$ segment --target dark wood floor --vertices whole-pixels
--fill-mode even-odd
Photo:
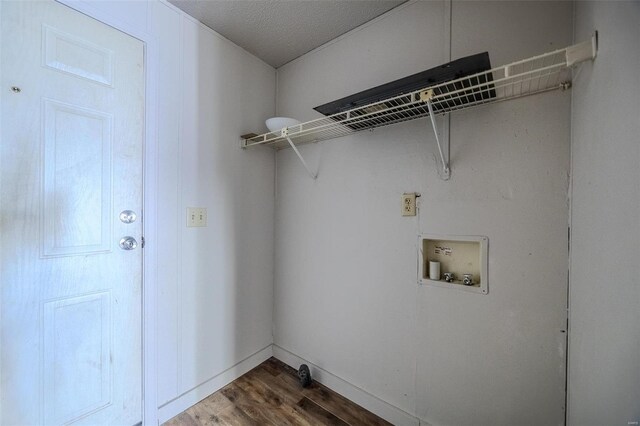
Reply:
[[[271,358],[220,390],[164,424],[166,426],[191,425],[270,425],[278,426],[285,425],[334,425],[338,426],[355,425],[391,425],[389,423],[324,386],[314,381],[307,389],[301,387],[295,370],[275,358]]]

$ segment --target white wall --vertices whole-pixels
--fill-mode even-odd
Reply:
[[[160,421],[168,419],[209,394],[242,371],[230,368],[257,353],[250,363],[270,355],[272,339],[274,212],[274,153],[269,149],[240,150],[240,135],[264,127],[264,120],[274,114],[275,70],[164,1],[105,1],[76,2],[112,22],[121,22],[147,33],[154,42],[155,52],[146,51],[157,72],[157,93],[147,93],[157,99],[157,158],[147,158],[148,164],[158,169],[157,182],[146,182],[146,188],[157,191],[158,210],[145,213],[157,223],[157,236],[147,236],[148,248],[157,250],[157,282],[146,281],[146,291],[157,292],[157,305],[153,313],[157,322],[157,396]],[[208,226],[204,228],[186,228],[186,206],[208,208]]]
[[[273,196],[274,168],[273,153],[267,150],[247,151],[239,149],[239,136],[263,125],[264,120],[274,112],[275,70],[165,3],[151,3],[155,13],[149,15],[167,49],[163,49],[161,63],[173,69],[160,86],[169,91],[164,100],[167,104],[162,122],[168,127],[161,144],[159,206],[160,232],[159,293],[159,327],[161,331],[158,350],[159,402],[164,403],[202,384],[227,368],[271,344],[273,273]],[[208,207],[208,228],[185,228],[186,206]]]
[[[556,92],[453,114],[451,122],[452,179],[447,182],[439,180],[436,169],[434,137],[425,119],[300,148],[312,166],[319,165],[318,180],[309,179],[291,149],[277,154],[275,344],[405,412],[433,424],[563,424],[564,414],[566,328],[568,187],[570,126],[570,93]],[[445,4],[440,2],[412,2],[334,42],[278,69],[277,114],[306,120],[315,117],[314,106],[445,62]],[[454,2],[452,8],[452,58],[488,50],[493,64],[497,65],[572,44],[572,4],[567,2]],[[419,232],[489,236],[489,295],[416,285],[416,239]],[[421,192],[419,216],[411,218],[400,217],[400,194],[414,191]]]
[[[640,274],[640,65],[640,2],[576,2],[576,40],[586,39],[595,30],[599,31],[599,52],[594,64],[585,64],[575,79],[573,90],[571,248],[569,374],[569,425],[637,424],[640,420],[640,289],[638,282]]]

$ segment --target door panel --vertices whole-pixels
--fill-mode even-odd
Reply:
[[[1,390],[0,424],[42,424],[133,425],[141,420],[141,287],[142,249],[122,250],[118,242],[126,235],[141,240],[143,117],[143,43],[53,1],[1,1],[0,10],[2,24],[0,154],[0,240]],[[118,217],[122,210],[136,211],[138,220],[124,224]]]
[[[46,66],[90,80],[108,85],[113,87],[113,51],[94,44],[84,38],[74,36],[56,29],[45,24],[43,28],[43,46],[44,50],[43,61]]]
[[[112,296],[109,291],[90,295],[73,297],[44,303],[43,340],[43,348],[44,364],[51,367],[44,370],[43,382],[45,395],[52,396],[45,399],[45,424],[63,424],[98,409],[108,406],[112,398],[112,373],[108,355],[113,351],[111,331],[111,304]]]
[[[111,114],[45,99],[44,104],[43,125],[44,129],[43,140],[43,181],[41,198],[44,200],[42,232],[42,256],[77,255],[109,251],[111,233],[112,129],[113,118]]]

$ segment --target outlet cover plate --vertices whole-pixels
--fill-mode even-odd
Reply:
[[[402,216],[416,216],[416,201],[417,193],[404,193],[402,196]]]

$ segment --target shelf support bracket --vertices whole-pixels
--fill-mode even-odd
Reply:
[[[288,132],[288,128],[282,128],[281,133],[282,137],[286,139],[293,150],[303,165],[310,177],[315,180],[318,174],[311,171],[308,165],[291,139]]]
[[[436,141],[441,161],[442,167],[443,167],[441,177],[444,180],[448,180],[450,177],[450,169],[448,159],[446,159],[443,151],[441,142],[438,134],[438,130],[433,109],[431,100],[434,94],[432,89],[430,89],[420,93],[420,98],[422,101],[426,101],[430,119]]]

